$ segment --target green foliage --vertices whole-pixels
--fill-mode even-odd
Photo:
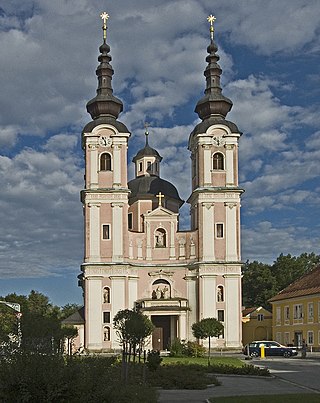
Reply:
[[[257,306],[262,306],[270,310],[271,306],[268,300],[303,275],[309,272],[320,263],[320,256],[313,253],[303,253],[298,257],[280,254],[272,265],[261,263],[257,261],[250,262],[246,262],[242,269],[243,274],[242,285],[243,305],[252,307]]]
[[[153,350],[154,351],[149,351],[147,357],[147,368],[148,366],[149,370],[154,371],[158,369],[159,368],[162,361],[162,358],[160,357],[160,353],[159,351],[155,351]]]
[[[197,342],[189,341],[185,344],[185,346],[186,356],[191,357],[205,357],[206,352],[206,348],[198,343]]]
[[[266,376],[271,376],[270,372],[269,372],[268,368],[262,368],[256,367],[252,365],[244,365],[240,367],[236,367],[231,365],[216,364],[211,362],[210,368],[210,372],[217,374],[230,374],[245,375]]]
[[[221,322],[214,318],[207,318],[203,319],[199,322],[195,323],[192,326],[193,336],[199,339],[204,339],[212,337],[219,337],[223,332],[224,327]]]
[[[13,356],[8,360],[2,360],[0,367],[0,401],[11,403],[23,402],[74,403],[100,402],[109,403],[125,403],[129,401],[135,403],[152,403],[157,401],[155,391],[136,382],[125,386],[120,379],[120,370],[115,357],[107,358],[93,357],[64,359],[58,356],[49,356],[33,354],[18,354]]]
[[[165,389],[204,389],[210,384],[219,384],[216,378],[212,376],[209,377],[207,369],[204,366],[195,364],[188,365],[186,364],[177,363],[175,364],[165,365],[161,365],[158,370],[150,374],[148,381],[150,385],[164,388]]]
[[[198,343],[193,341],[183,342],[179,339],[178,338],[174,339],[170,346],[170,356],[175,357],[204,357],[206,352],[206,349]]]
[[[70,340],[75,334],[76,330],[67,329],[61,327],[61,322],[63,318],[75,311],[78,306],[74,304],[67,305],[61,309],[51,304],[48,297],[36,291],[32,290],[28,296],[18,295],[14,293],[9,294],[5,297],[0,297],[1,300],[20,303],[22,316],[20,320],[22,337],[21,350],[45,354],[62,353],[63,338],[67,336]],[[7,342],[9,333],[17,336],[18,330],[18,324],[15,311],[1,303],[0,308],[0,341]],[[11,348],[6,342],[5,349]]]
[[[185,348],[184,344],[179,338],[175,338],[171,343],[170,348],[170,356],[175,357],[181,357],[185,356]]]
[[[126,353],[130,351],[135,355],[136,351],[141,349],[147,337],[151,335],[154,328],[153,324],[148,317],[139,312],[132,310],[126,309],[118,312],[115,316],[113,322],[114,327],[119,338],[120,343],[122,344],[123,350]]]

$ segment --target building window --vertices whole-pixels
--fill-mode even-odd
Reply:
[[[110,328],[107,326],[105,326],[104,329],[104,335],[103,340],[106,341],[110,341]]]
[[[142,162],[139,162],[139,172],[141,172],[143,168],[143,166]]]
[[[224,313],[225,314],[224,310],[218,310],[218,321],[223,322],[224,322],[225,318],[225,317]]]
[[[110,240],[111,238],[110,228],[110,224],[106,224],[102,225],[102,239],[106,240]]]
[[[263,321],[264,319],[264,314],[258,314],[257,317],[258,322],[259,321]]]
[[[192,177],[193,179],[196,175],[196,156],[194,153],[192,156]]]
[[[320,346],[320,329],[318,332],[318,343]]]
[[[133,227],[133,215],[132,213],[128,213],[128,229],[130,229],[130,231]]]
[[[285,320],[289,320],[290,318],[290,310],[289,306],[285,306],[284,309],[284,318]]]
[[[218,286],[217,289],[217,302],[223,302],[224,300],[224,287],[222,286]]]
[[[279,343],[281,343],[281,332],[277,332],[276,335],[276,341]]]
[[[111,155],[108,153],[102,153],[100,159],[100,170],[103,171],[111,171]]]
[[[311,303],[308,303],[308,320],[314,321],[313,320],[314,313],[313,308],[313,302],[309,302]]]
[[[110,303],[110,288],[108,287],[104,287],[103,290],[103,303]]]
[[[281,307],[276,307],[276,322],[277,324],[281,324]]]
[[[224,158],[223,154],[218,152],[213,155],[213,170],[223,170],[224,168]]]
[[[152,163],[149,161],[147,161],[147,172],[151,172],[152,170]]]
[[[307,334],[307,344],[312,345],[314,344],[314,332],[312,331],[308,331]]]
[[[294,305],[294,319],[301,319],[303,317],[302,304],[296,304],[298,305]]]
[[[166,231],[162,228],[158,228],[155,232],[155,247],[158,248],[166,247]]]
[[[110,323],[110,312],[108,311],[104,311],[103,314],[103,323]]]
[[[224,227],[223,223],[219,223],[217,224],[216,225],[216,238],[223,238],[224,236]]]

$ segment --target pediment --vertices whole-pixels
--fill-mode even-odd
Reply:
[[[171,211],[161,206],[158,207],[145,215],[146,219],[148,217],[176,217],[178,214]]]

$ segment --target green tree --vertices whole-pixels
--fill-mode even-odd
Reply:
[[[285,288],[290,284],[299,278],[313,269],[317,265],[320,263],[320,256],[313,253],[304,253],[297,257],[289,255],[291,254],[286,255],[280,254],[272,266],[271,271],[276,281],[277,287],[277,292]]]
[[[204,339],[208,338],[209,340],[208,359],[208,365],[210,365],[211,345],[211,337],[218,337],[223,334],[224,327],[221,322],[214,318],[207,318],[203,319],[199,322],[194,323],[192,326],[193,335],[198,339]]]
[[[139,360],[140,358],[141,351],[146,340],[152,333],[154,326],[148,317],[137,311],[126,309],[125,310],[121,310],[114,316],[113,324],[122,347],[122,361],[123,377],[127,382],[128,374],[128,364],[130,361],[131,353],[133,356],[133,360],[135,363],[137,351],[139,354]]]
[[[252,307],[264,306],[265,308],[270,309],[270,305],[268,303],[268,299],[272,297],[278,291],[276,280],[273,275],[271,269],[270,265],[261,263],[257,261],[251,262],[248,261],[243,265],[242,270],[243,275],[242,282],[242,291],[243,305],[247,306]]]

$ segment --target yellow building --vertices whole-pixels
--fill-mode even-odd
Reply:
[[[287,345],[293,345],[301,347],[303,339],[307,343],[308,347],[313,350],[320,350],[320,265],[310,272],[306,274],[291,284],[269,300],[272,305],[273,319],[273,338],[280,343]]]
[[[256,340],[272,340],[272,315],[269,311],[262,307],[254,307],[252,308],[245,308],[242,312],[242,341],[243,345],[247,345],[246,344]]]

